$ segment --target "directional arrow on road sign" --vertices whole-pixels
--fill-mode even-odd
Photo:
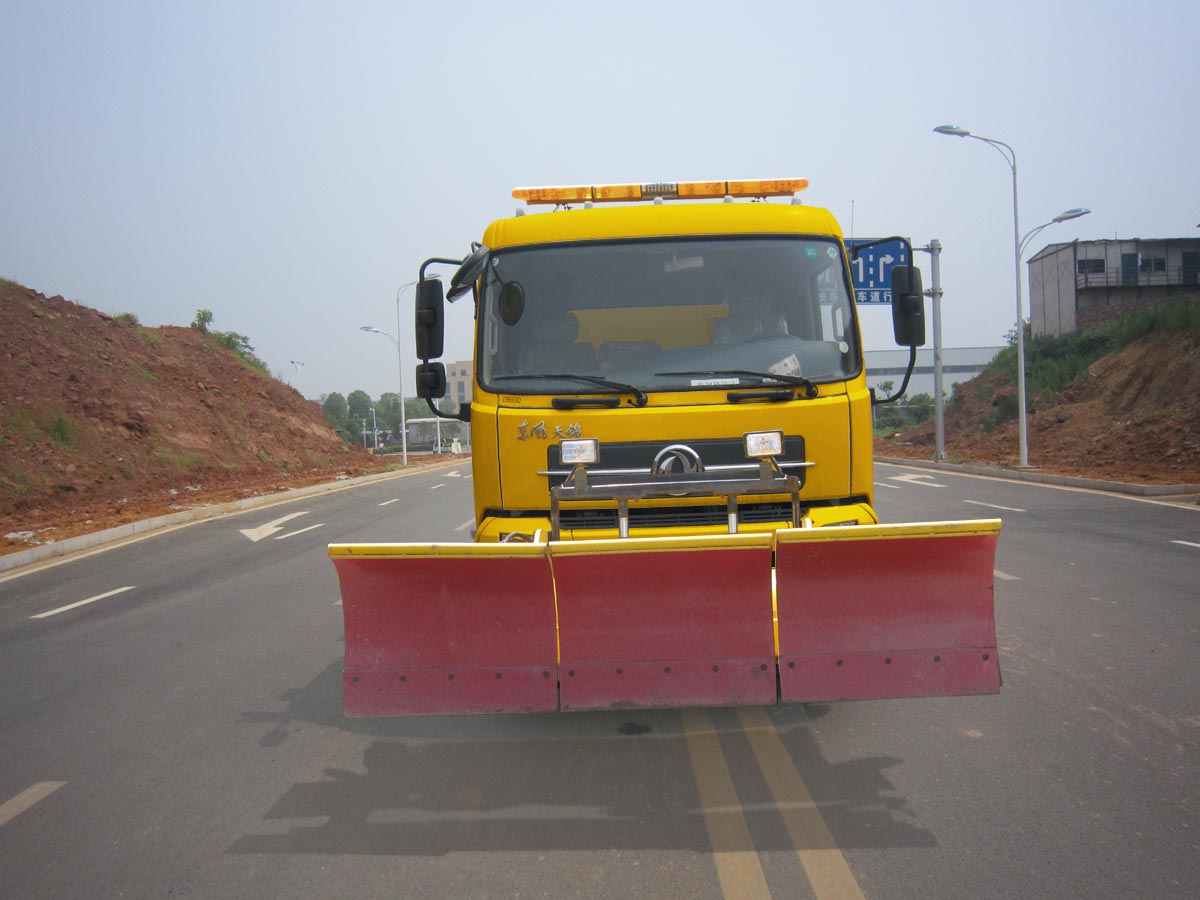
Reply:
[[[932,481],[932,476],[924,474],[912,473],[895,476],[890,476],[889,480],[897,481],[930,487],[946,487],[946,485],[938,483]]]
[[[274,534],[279,531],[283,530],[282,525],[291,520],[307,514],[307,511],[287,515],[272,521],[253,529],[241,529],[240,532],[246,537],[253,542],[257,542]]]

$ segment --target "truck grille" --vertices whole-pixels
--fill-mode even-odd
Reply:
[[[729,522],[725,505],[703,505],[656,507],[629,507],[629,525],[631,529],[645,528],[696,527],[714,525],[724,526]],[[565,506],[560,510],[560,525],[563,530],[618,529],[617,509],[575,509]],[[739,521],[745,524],[790,521],[792,515],[791,502],[760,502],[738,504]]]

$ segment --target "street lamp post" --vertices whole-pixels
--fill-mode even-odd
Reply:
[[[401,390],[400,399],[401,425],[402,447],[402,463],[407,466],[407,456],[406,425],[404,415],[403,378],[401,368],[401,377],[400,386]],[[399,357],[400,349],[399,342],[397,338],[389,333],[381,330],[372,326],[360,326],[360,330],[369,333],[378,334],[385,337],[395,345]]]
[[[379,430],[377,424],[376,412],[374,406],[369,409],[372,413],[372,429],[374,441],[374,448],[378,453],[379,445]]]
[[[1028,438],[1027,434],[1023,299],[1022,292],[1021,263],[1025,242],[1043,228],[1055,223],[1087,214],[1088,210],[1071,210],[1056,217],[1051,221],[1033,230],[1022,241],[1019,225],[1017,182],[1017,166],[1015,152],[1012,147],[1002,141],[978,135],[956,125],[941,125],[933,129],[937,134],[971,138],[985,142],[998,151],[1009,166],[1012,173],[1014,264],[1016,311],[1018,409],[1019,467],[1028,469]]]
[[[294,366],[296,380],[298,381],[299,368],[306,364],[302,361],[290,360],[290,364]]]
[[[397,351],[399,381],[400,425],[402,456],[402,464],[406,466],[408,461],[407,446],[407,432],[405,406],[402,351],[399,338],[372,326],[360,326],[361,331],[382,335],[390,340],[394,345]],[[397,335],[401,334],[400,301],[403,291],[418,282],[414,281],[401,286],[397,292],[396,299],[397,321]]]

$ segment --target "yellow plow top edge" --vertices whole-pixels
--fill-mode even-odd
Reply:
[[[973,520],[789,529],[768,533],[723,534],[527,543],[373,543],[328,545],[328,554],[333,559],[472,558],[527,558],[551,554],[555,556],[603,555],[636,552],[672,552],[715,549],[773,548],[775,544],[811,541],[821,542],[992,535],[1000,533],[1002,522],[998,519]]]
[[[582,540],[553,542],[551,553],[555,556],[600,555],[635,552],[658,552],[742,548],[769,548],[774,545],[771,533],[747,533],[743,534],[719,534],[638,538],[621,538],[601,540]]]
[[[526,558],[546,555],[546,543],[364,543],[360,544],[328,544],[328,555],[333,559],[371,558],[376,559],[405,558],[409,557],[474,558],[486,557],[499,558]]]
[[[839,541],[891,539],[926,537],[976,536],[999,534],[1002,524],[1001,519],[981,519],[976,520],[906,523],[798,529],[782,529],[774,533],[777,542],[784,543],[811,541]]]

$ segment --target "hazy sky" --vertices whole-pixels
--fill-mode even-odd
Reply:
[[[199,307],[213,310],[215,328],[243,333],[268,365],[310,397],[362,388],[374,397],[397,388],[397,358],[390,341],[357,330],[366,323],[396,332],[396,294],[428,256],[462,256],[491,219],[514,214],[513,186],[797,176],[811,179],[804,203],[828,207],[857,236],[898,234],[943,242],[944,346],[997,345],[1015,320],[1010,168],[982,142],[932,134],[933,126],[951,122],[1011,144],[1017,152],[1022,233],[1070,207],[1090,206],[1093,215],[1042,231],[1026,256],[1057,239],[1200,236],[1200,123],[1196,103],[1199,5],[1180,2],[845,3],[841,2],[432,3],[74,2],[0,0],[0,275],[110,313],[132,312],[145,324],[188,324]],[[453,306],[447,333],[448,360],[470,357],[470,303]],[[867,349],[892,347],[886,310],[862,314]],[[402,326],[406,393],[412,394],[411,290],[406,290]]]

